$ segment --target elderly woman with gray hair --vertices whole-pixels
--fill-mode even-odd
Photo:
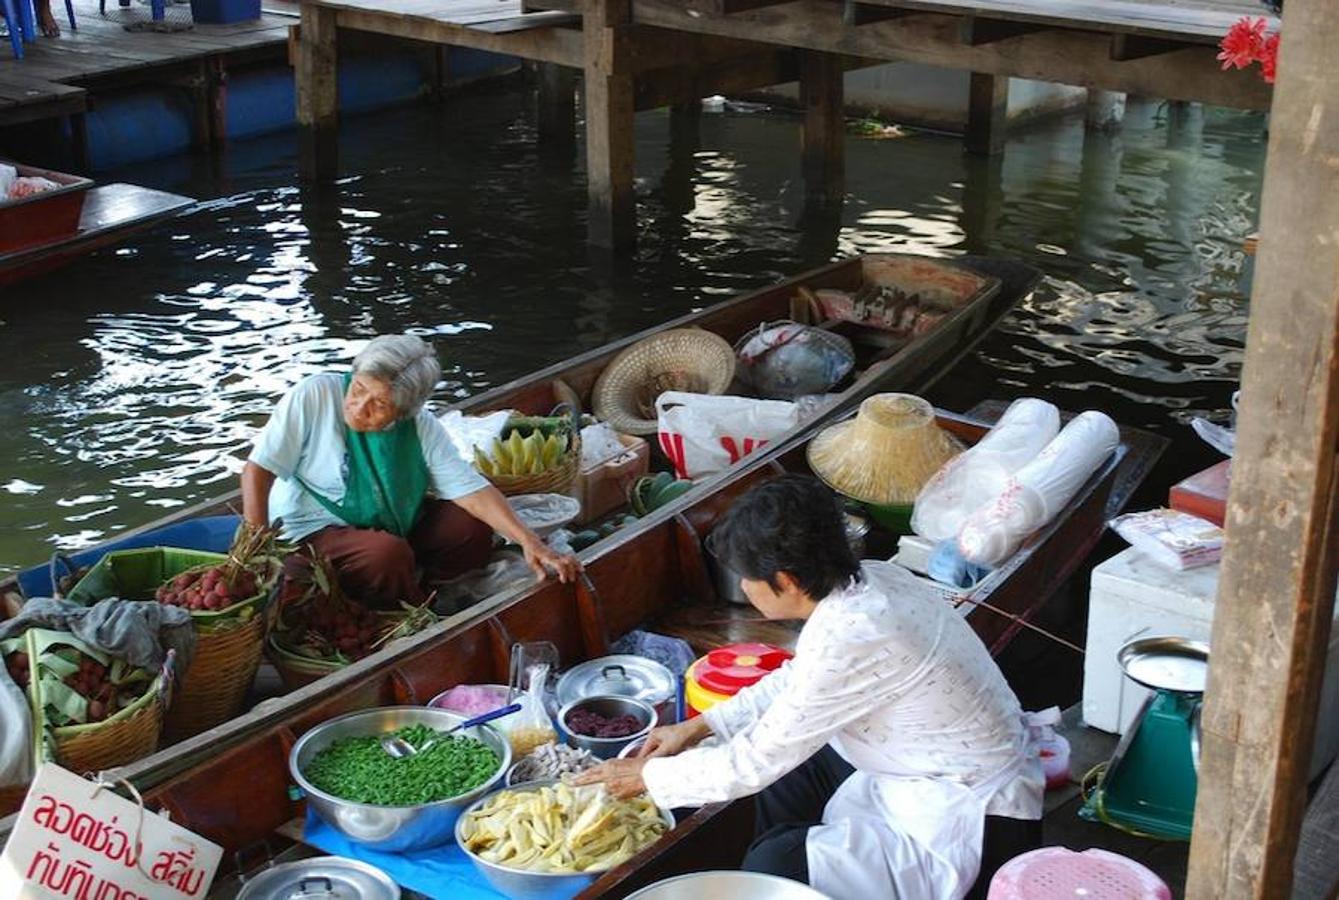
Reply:
[[[349,373],[310,375],[283,398],[258,438],[241,476],[244,519],[259,526],[280,520],[284,539],[309,546],[335,564],[344,591],[372,606],[392,607],[400,601],[423,602],[423,591],[415,569],[422,569],[427,582],[445,579],[486,564],[494,531],[519,544],[529,565],[541,579],[549,569],[565,582],[574,578],[580,566],[574,557],[556,553],[518,519],[502,494],[460,457],[442,426],[424,406],[442,373],[433,348],[415,336],[376,337],[358,354]]]

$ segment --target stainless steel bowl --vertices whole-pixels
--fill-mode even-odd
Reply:
[[[324,821],[349,838],[373,850],[400,852],[436,846],[451,841],[455,824],[462,810],[499,785],[511,762],[510,742],[490,725],[477,726],[457,733],[479,739],[499,756],[499,768],[488,781],[461,795],[427,804],[400,807],[382,806],[349,801],[319,790],[302,775],[303,770],[317,754],[338,739],[383,734],[408,725],[422,724],[441,731],[465,721],[467,717],[449,711],[416,706],[395,706],[378,708],[347,714],[319,725],[304,734],[291,751],[289,761],[291,775],[306,795],[309,805]]]
[[[455,838],[458,845],[494,889],[511,900],[568,900],[593,883],[604,871],[570,874],[537,872],[508,867],[486,861],[464,846],[461,833],[464,817],[472,813],[489,798],[485,797],[479,799],[463,812],[455,827]],[[557,784],[557,780],[550,779],[529,782],[507,789],[515,791],[533,791],[545,786]],[[661,809],[661,814],[671,831],[677,822],[670,811]]]
[[[613,759],[628,744],[645,738],[657,723],[657,714],[654,708],[643,701],[628,697],[609,695],[595,695],[575,700],[561,708],[558,718],[559,725],[570,744],[590,751],[601,759]],[[617,738],[600,738],[572,733],[566,724],[570,712],[579,709],[585,709],[607,717],[630,715],[636,717],[643,727],[631,734]]]
[[[630,894],[625,900],[824,900],[825,895],[804,884],[773,875],[738,871],[711,871],[682,875],[657,882]]]
[[[618,759],[634,758],[646,741],[646,738],[638,738],[627,745],[618,752]]]

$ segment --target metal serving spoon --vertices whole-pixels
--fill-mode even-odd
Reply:
[[[417,749],[403,738],[390,734],[381,737],[380,742],[382,749],[390,756],[397,759],[414,756],[427,750],[441,739],[457,731],[489,722],[512,714],[521,710],[522,704],[516,703],[496,709],[476,717],[468,719],[428,740],[423,746]]]

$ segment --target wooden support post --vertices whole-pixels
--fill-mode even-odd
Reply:
[[[1122,93],[1091,88],[1087,90],[1085,127],[1094,130],[1113,130],[1118,128],[1123,121],[1126,105],[1126,95]]]
[[[208,108],[210,141],[214,147],[221,147],[227,143],[227,92],[228,74],[226,65],[221,57],[211,57],[206,64],[206,74],[207,78],[206,95]]]
[[[670,112],[670,140],[671,148],[680,147],[690,153],[695,153],[700,143],[700,134],[702,103],[700,98],[686,101],[672,105]]]
[[[300,176],[307,181],[333,181],[337,173],[338,98],[337,81],[337,34],[335,10],[310,4],[303,4],[295,70],[296,88],[296,109],[300,132]]]
[[[541,145],[567,153],[575,148],[577,71],[554,63],[536,63],[537,89],[537,124],[538,138]]]
[[[1261,206],[1261,235],[1244,364],[1242,400],[1227,517],[1227,541],[1219,584],[1211,643],[1212,658],[1203,716],[1203,749],[1189,866],[1188,899],[1289,897],[1298,830],[1307,797],[1307,776],[1336,587],[1336,447],[1339,443],[1339,164],[1339,80],[1334,79],[1332,35],[1339,33],[1339,5],[1332,0],[1287,0]]]
[[[1007,134],[1007,117],[1009,78],[973,72],[970,77],[968,115],[965,138],[967,151],[972,154],[989,156],[1003,152]]]
[[[584,109],[586,124],[586,162],[589,198],[588,211],[588,242],[598,247],[615,250],[627,249],[635,243],[636,216],[634,187],[635,125],[634,81],[629,60],[622,51],[631,27],[629,0],[586,0],[583,22],[585,53],[584,84]]]
[[[844,69],[837,55],[805,50],[800,52],[800,96],[804,119],[801,145],[802,167],[806,193],[806,208],[810,211],[840,207],[845,193],[844,176]]]

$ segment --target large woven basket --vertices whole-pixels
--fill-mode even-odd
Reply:
[[[183,675],[165,721],[164,736],[168,742],[179,742],[240,715],[248,692],[254,682],[264,648],[265,616],[256,615],[235,628],[207,633],[198,632],[195,654],[188,669]]]
[[[157,679],[135,702],[105,721],[54,728],[56,761],[65,768],[77,773],[96,772],[127,764],[156,752],[159,743],[164,719],[161,679]]]

